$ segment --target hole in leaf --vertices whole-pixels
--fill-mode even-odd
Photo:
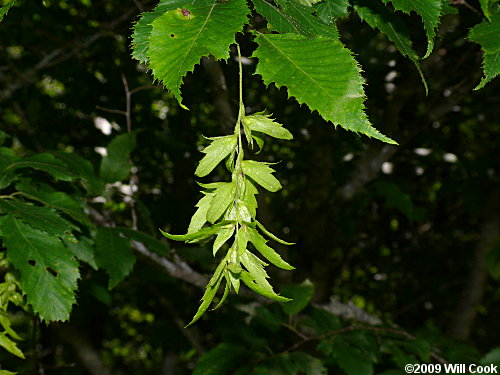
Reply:
[[[29,262],[28,263],[32,266],[36,266],[36,261],[31,259],[27,261]]]
[[[58,275],[58,273],[50,267],[46,267],[46,269],[52,276],[57,277]]]
[[[170,35],[172,38],[176,36],[174,34],[170,34]]]

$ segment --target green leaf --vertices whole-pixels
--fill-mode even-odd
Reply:
[[[0,212],[7,214],[11,214],[17,218],[22,220],[33,227],[44,231],[54,235],[63,236],[68,233],[77,228],[72,224],[58,215],[55,211],[48,207],[41,207],[26,203],[16,199],[0,199]]]
[[[328,24],[333,24],[337,18],[346,17],[348,14],[349,0],[325,0],[315,6],[316,13],[321,20]]]
[[[253,140],[255,140],[259,149],[256,153],[257,154],[258,154],[262,151],[264,144],[264,143],[263,139],[257,136],[253,135],[252,136]]]
[[[271,192],[275,192],[281,189],[282,187],[280,183],[272,174],[275,171],[265,163],[252,160],[245,160],[241,163],[244,174],[247,175],[260,185]]]
[[[289,302],[288,298],[279,295],[274,292],[272,287],[267,280],[269,277],[263,267],[266,264],[253,254],[247,251],[240,255],[241,262],[247,270],[240,273],[240,279],[251,289],[255,292],[271,299],[281,302]]]
[[[32,306],[34,311],[45,321],[68,320],[72,305],[76,302],[75,293],[79,276],[78,265],[71,254],[56,237],[36,229],[10,216],[4,222],[4,244],[7,249],[8,260],[21,274],[21,288],[27,296],[27,302]]]
[[[161,1],[152,12],[146,12],[142,14],[140,19],[134,26],[134,32],[132,36],[132,41],[131,45],[133,50],[132,57],[145,64],[149,61],[148,55],[149,41],[149,37],[153,29],[152,22],[168,11],[179,8],[183,8],[184,4],[187,6],[193,2],[184,0],[168,0],[166,1]]]
[[[201,160],[194,174],[199,177],[203,177],[210,173],[219,163],[233,151],[235,150],[237,143],[237,135],[231,135],[229,136],[219,137],[214,139],[210,145],[205,148],[202,152],[206,154]]]
[[[370,27],[375,28],[386,34],[389,39],[394,43],[402,55],[407,57],[413,62],[417,69],[422,80],[426,93],[428,92],[427,84],[420,67],[418,54],[413,49],[409,30],[403,21],[386,7],[377,1],[367,0],[356,0],[354,3],[354,8],[362,20],[366,22]]]
[[[258,192],[257,188],[254,185],[249,179],[245,179],[245,191],[243,199],[243,201],[245,205],[248,209],[252,217],[255,218],[256,214],[256,210],[258,206],[257,200],[255,196]]]
[[[14,375],[18,374],[17,372],[13,372],[6,370],[0,370],[0,375]]]
[[[100,227],[97,232],[95,240],[95,257],[97,265],[107,273],[110,277],[108,287],[110,290],[114,287],[130,273],[135,263],[135,258],[132,252],[130,240],[122,237],[119,229],[112,228]]]
[[[13,0],[3,5],[0,9],[0,21],[2,21],[4,17],[8,12],[12,6],[16,3],[17,0]]]
[[[434,46],[434,39],[436,35],[436,29],[440,21],[442,13],[442,5],[441,0],[417,0],[419,1],[411,0],[381,0],[386,4],[390,1],[395,9],[402,11],[408,15],[412,11],[414,11],[421,16],[428,41],[427,52],[423,58],[428,57],[432,51]]]
[[[259,113],[248,116],[244,116],[242,119],[242,123],[252,131],[261,132],[266,134],[275,138],[289,140],[293,139],[293,135],[286,129],[282,127],[282,125],[269,118],[271,115],[266,115]]]
[[[123,180],[129,176],[131,167],[129,160],[129,156],[136,146],[136,133],[134,132],[117,135],[107,146],[107,155],[101,160],[100,169],[100,175],[103,181],[110,183]]]
[[[17,347],[16,343],[9,338],[4,332],[0,332],[0,346],[12,354],[23,359],[25,359],[25,357],[22,351]]]
[[[490,16],[491,23],[485,20],[479,24],[472,28],[468,36],[469,39],[481,45],[483,52],[483,64],[484,76],[478,86],[473,90],[478,90],[484,87],[489,82],[497,76],[500,72],[500,7],[495,7]]]
[[[492,0],[479,0],[480,5],[484,15],[488,20],[489,21],[491,22],[491,18],[490,3],[492,3]]]
[[[232,182],[228,183],[223,183],[215,190],[214,195],[210,203],[210,206],[207,212],[207,219],[210,223],[214,223],[222,216],[229,206],[233,203],[236,190],[236,185]]]
[[[149,50],[150,66],[156,79],[160,80],[174,95],[182,107],[186,108],[182,103],[180,88],[184,76],[189,72],[193,71],[194,67],[202,57],[211,55],[216,59],[227,59],[229,55],[229,45],[235,42],[235,33],[239,32],[247,21],[248,7],[244,0],[229,0],[225,2],[219,2],[207,5],[190,5],[185,8],[189,13],[183,12],[179,9],[169,11],[152,22],[153,29],[149,38]]]
[[[255,220],[257,227],[266,235],[270,238],[282,244],[287,245],[293,245],[296,243],[290,243],[283,240],[282,240],[267,230],[261,223],[256,220]]]
[[[359,349],[350,345],[344,340],[338,337],[332,342],[332,354],[339,366],[345,371],[346,375],[373,375],[373,365]]]
[[[243,362],[247,359],[248,355],[247,349],[239,345],[227,343],[221,343],[200,357],[194,370],[192,375],[220,375],[232,373],[232,371],[240,367]]]
[[[384,197],[385,197],[387,206],[391,207],[396,209],[405,215],[410,221],[416,220],[420,220],[425,216],[425,212],[424,208],[416,206],[413,202],[410,195],[403,192],[397,184],[386,182],[379,182],[376,186],[377,193]]]
[[[10,171],[16,170],[22,168],[30,168],[46,172],[50,174],[55,178],[64,181],[69,181],[73,180],[76,176],[72,170],[63,162],[60,160],[56,159],[53,155],[45,153],[41,153],[35,155],[31,157],[27,157],[20,160],[14,162],[8,166],[5,167],[5,171]]]
[[[88,190],[89,189],[91,193],[96,194],[100,194],[104,189],[104,183],[100,180],[99,180],[91,163],[87,160],[73,153],[58,152],[54,152],[54,156],[61,161],[65,163],[68,167],[77,177],[83,179],[84,184]]]
[[[98,269],[95,259],[94,248],[92,240],[86,237],[81,237],[76,241],[64,240],[63,238],[63,242],[66,247],[77,259],[86,263],[90,265],[94,270]]]
[[[244,253],[247,249],[247,245],[249,240],[249,229],[251,228],[246,225],[242,225],[239,229],[236,236],[236,245],[237,253],[240,255]]]
[[[270,30],[277,31],[281,33],[293,33],[309,37],[314,36],[297,20],[285,11],[280,8],[273,5],[264,0],[252,0],[256,11],[267,19],[268,23],[267,25]]]
[[[225,286],[224,292],[222,297],[218,303],[212,310],[216,310],[224,303],[228,296],[231,288],[231,281],[228,275],[228,273],[231,271],[226,270],[224,277],[226,281]]]
[[[338,41],[320,37],[309,39],[301,36],[290,34],[259,34],[256,39],[259,46],[254,53],[254,57],[258,57],[259,61],[256,72],[262,76],[266,86],[275,81],[277,87],[287,86],[289,97],[295,97],[300,104],[306,103],[311,110],[317,110],[324,119],[349,130],[361,133],[388,143],[396,143],[392,140],[381,134],[370,124],[364,111],[364,99],[363,80],[360,74],[360,69],[350,52]],[[281,69],[285,65],[287,69]]]
[[[290,265],[282,259],[280,255],[276,253],[273,249],[266,244],[265,238],[260,235],[255,229],[248,227],[248,238],[250,242],[252,242],[256,249],[268,260],[274,265],[283,269],[289,270],[296,269]]]
[[[202,302],[197,311],[191,322],[186,326],[186,328],[190,326],[196,322],[206,311],[210,305],[221,283],[222,279],[222,273],[225,267],[226,261],[222,260],[215,271],[207,286],[204,294],[202,298]]]
[[[24,181],[16,185],[17,190],[23,193],[27,198],[38,201],[71,217],[78,222],[91,227],[93,226],[88,217],[83,211],[80,205],[68,195],[62,192],[48,190],[41,187],[37,188]]]
[[[281,305],[284,312],[289,315],[293,315],[298,313],[304,309],[309,303],[312,298],[314,289],[312,283],[307,279],[299,285],[286,286],[282,288],[282,294],[292,300],[285,304]]]
[[[194,215],[192,217],[188,229],[187,234],[194,233],[200,230],[207,221],[207,213],[210,206],[211,201],[213,197],[213,193],[208,193],[202,197],[196,205],[198,208]]]
[[[310,14],[315,10],[309,6],[311,5],[304,4],[299,1],[293,0],[282,0],[278,2],[282,8],[282,9],[289,17],[293,17],[294,20],[301,25],[302,29],[306,29],[307,33],[299,33],[309,38],[316,36],[322,36],[327,38],[336,39],[339,37],[338,31],[334,23],[327,24],[317,17]]]
[[[322,0],[296,0],[299,5],[310,7],[314,4],[315,4],[321,1]]]
[[[500,347],[496,347],[489,351],[485,356],[480,359],[479,363],[484,366],[491,365],[489,364],[496,365],[500,365]]]
[[[222,222],[209,227],[204,228],[196,232],[183,235],[173,235],[163,231],[160,228],[160,232],[167,238],[172,240],[181,241],[185,241],[203,239],[215,234],[219,231],[221,226],[228,225],[224,222]]]
[[[287,302],[290,300],[284,297],[277,294],[271,289],[266,286],[270,285],[266,282],[264,283],[258,282],[258,280],[253,277],[249,272],[243,270],[240,275],[240,279],[252,290],[256,293],[273,300],[280,302]]]
[[[233,234],[235,229],[235,224],[226,227],[222,227],[219,231],[213,245],[213,255],[215,256],[220,247],[231,238]]]
[[[167,244],[145,233],[135,230],[129,228],[121,227],[115,227],[115,230],[119,232],[132,240],[138,241],[147,246],[149,250],[161,255],[165,255],[169,253],[170,249]]]

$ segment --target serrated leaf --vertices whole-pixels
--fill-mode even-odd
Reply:
[[[121,236],[119,229],[113,228],[99,227],[95,240],[95,256],[96,262],[99,268],[104,270],[109,276],[108,289],[112,289],[130,273],[135,263],[135,257],[132,252],[130,240]]]
[[[210,193],[203,196],[196,205],[198,208],[191,218],[189,226],[187,232],[189,234],[194,233],[200,230],[207,221],[207,213],[210,206],[211,201],[213,197],[213,193]]]
[[[337,337],[332,343],[332,355],[341,368],[345,371],[346,375],[373,375],[373,364],[361,353],[359,349],[350,345],[344,340]]]
[[[93,226],[88,217],[83,211],[80,205],[68,195],[65,193],[57,191],[49,191],[39,187],[37,188],[24,181],[16,185],[17,190],[23,193],[27,198],[38,201],[71,217],[78,222],[91,227]]]
[[[2,347],[9,352],[14,355],[23,359],[25,359],[25,357],[22,351],[18,348],[17,344],[8,337],[4,332],[0,332],[0,347]]]
[[[115,227],[115,230],[119,232],[132,240],[138,241],[147,246],[149,250],[161,255],[165,255],[169,253],[170,249],[168,245],[149,235],[145,233],[135,230],[129,228],[121,227]]]
[[[283,269],[290,270],[295,269],[295,268],[283,260],[280,255],[276,253],[273,249],[266,244],[265,238],[260,235],[255,229],[248,227],[248,239],[262,255],[274,265]]]
[[[413,49],[409,30],[403,21],[385,6],[378,2],[369,0],[356,0],[354,3],[354,8],[362,20],[366,22],[371,27],[378,30],[387,35],[388,39],[394,43],[402,55],[408,57],[414,64],[418,71],[427,94],[428,90],[427,84],[420,67],[418,54]]]
[[[53,152],[54,156],[61,161],[65,163],[68,167],[77,177],[82,179],[87,189],[89,189],[91,193],[96,194],[100,194],[104,189],[104,184],[97,176],[95,172],[94,168],[90,162],[82,157],[73,153],[57,152]]]
[[[149,41],[149,37],[153,29],[152,22],[168,11],[192,4],[192,1],[180,0],[168,0],[166,1],[162,1],[156,6],[152,12],[146,12],[141,15],[141,17],[133,27],[134,31],[131,45],[133,50],[132,57],[145,64],[149,61],[148,55]]]
[[[0,7],[0,20],[1,22],[6,14],[7,14],[11,7],[15,4],[17,0],[13,0]]]
[[[287,302],[290,300],[277,294],[272,290],[266,286],[269,285],[266,280],[265,284],[260,283],[255,279],[253,278],[251,274],[243,270],[240,275],[240,279],[252,290],[256,293],[273,300],[280,302]]]
[[[436,35],[436,30],[442,14],[442,5],[441,0],[417,0],[419,1],[411,0],[381,0],[386,4],[391,2],[395,9],[408,14],[412,11],[414,11],[421,16],[428,41],[427,52],[423,58],[428,57],[432,51],[434,46],[434,39]]]
[[[4,222],[4,244],[7,249],[8,261],[21,273],[21,288],[27,296],[27,302],[32,306],[34,311],[45,321],[68,320],[72,306],[75,302],[75,291],[77,287],[77,281],[79,277],[78,264],[74,259],[72,254],[64,247],[60,240],[53,236],[32,227],[10,216]]]
[[[267,264],[261,260],[250,252],[247,251],[240,255],[240,260],[247,271],[243,271],[239,274],[239,278],[251,289],[255,292],[271,299],[281,302],[287,302],[290,300],[275,293],[272,287],[267,280],[269,277],[263,267]]]
[[[216,59],[227,59],[229,55],[229,45],[235,42],[235,33],[239,32],[247,21],[248,7],[244,0],[230,0],[226,2],[219,2],[208,5],[190,5],[185,8],[189,13],[176,9],[167,12],[152,22],[153,29],[149,37],[149,48],[148,52],[151,68],[156,79],[160,80],[174,95],[183,108],[180,90],[183,78],[187,73],[193,71],[194,67],[202,57],[211,55]]]
[[[13,171],[22,168],[30,168],[46,172],[50,174],[55,178],[64,181],[71,181],[76,177],[75,173],[63,162],[55,158],[52,154],[41,153],[30,157],[23,158],[20,160],[16,161],[5,167],[4,171]]]
[[[247,175],[260,185],[271,192],[275,192],[281,189],[282,187],[280,183],[272,174],[275,171],[265,163],[252,160],[245,160],[241,163],[242,169],[244,174]]]
[[[491,23],[485,20],[479,24],[472,28],[468,36],[469,39],[481,45],[483,52],[483,66],[484,76],[478,86],[473,90],[478,90],[482,88],[500,73],[500,7],[497,7],[491,12],[490,17]]]
[[[230,373],[230,371],[241,367],[241,363],[247,359],[248,353],[247,349],[231,343],[221,343],[206,353],[201,356],[197,363],[196,367],[193,372],[193,375],[221,375]]]
[[[280,8],[271,4],[264,0],[252,0],[256,11],[267,19],[269,30],[278,31],[282,33],[293,33],[309,37],[313,36],[303,25],[286,12]]]
[[[264,140],[258,136],[252,135],[253,140],[255,140],[259,149],[256,153],[257,154],[258,154],[262,151],[264,144]]]
[[[220,227],[225,225],[228,223],[222,222],[209,227],[207,227],[193,233],[188,233],[184,235],[173,235],[163,231],[160,228],[160,232],[167,238],[172,240],[181,241],[185,241],[196,240],[206,238],[212,235],[217,233],[220,229]]]
[[[267,230],[261,223],[256,220],[255,220],[257,227],[266,235],[270,238],[282,244],[287,245],[293,245],[296,243],[290,243],[280,239],[272,233]]]
[[[286,286],[282,288],[282,294],[293,300],[285,304],[281,305],[284,312],[289,315],[293,315],[298,313],[304,309],[309,303],[312,298],[314,289],[312,284],[307,278],[302,284]]]
[[[117,135],[107,146],[107,155],[101,160],[100,169],[100,176],[104,182],[110,183],[123,180],[129,176],[131,167],[129,160],[129,156],[136,146],[136,133],[134,132]]]
[[[321,1],[322,0],[296,0],[298,4],[302,5],[303,6],[311,7],[312,5],[317,3]]]
[[[333,24],[337,18],[346,17],[348,14],[349,0],[325,0],[320,3],[316,4],[315,9],[316,9],[316,13],[321,20],[328,24]]]
[[[270,115],[266,115],[258,113],[242,117],[242,123],[252,131],[264,133],[275,138],[289,140],[293,139],[293,135],[286,129],[282,127],[282,125],[270,118]]]
[[[225,288],[223,294],[223,295],[218,303],[212,310],[216,310],[224,303],[227,298],[227,297],[229,294],[231,286],[231,282],[228,276],[224,275],[225,281],[226,279]],[[226,275],[228,272],[230,271],[226,271]]]
[[[75,226],[57,214],[55,211],[48,207],[41,207],[26,203],[16,199],[0,199],[0,212],[7,214],[11,214],[15,217],[25,222],[33,227],[49,233],[53,235],[62,236],[76,228]]]
[[[214,139],[210,145],[205,148],[202,152],[206,154],[201,160],[194,174],[199,177],[203,177],[210,173],[222,160],[235,150],[237,143],[237,135],[231,135]]]
[[[94,248],[92,240],[86,237],[80,237],[77,241],[63,240],[63,242],[66,247],[77,259],[86,263],[90,265],[94,270],[98,269],[95,259]]]
[[[243,199],[243,201],[245,205],[248,209],[252,217],[255,218],[256,214],[256,210],[258,206],[257,200],[255,196],[258,192],[257,188],[254,185],[249,179],[245,179],[245,193]]]
[[[235,225],[231,225],[227,227],[222,227],[217,234],[217,236],[213,244],[213,255],[215,256],[217,252],[223,244],[227,242],[232,236],[234,232],[235,228]]]
[[[233,203],[236,190],[236,186],[233,182],[221,184],[214,192],[213,197],[210,202],[210,206],[207,212],[207,219],[210,223],[214,223],[222,216],[229,206]]]
[[[186,326],[186,328],[190,326],[196,322],[206,311],[210,305],[221,283],[222,279],[222,274],[225,267],[225,260],[220,262],[220,263],[214,273],[214,274],[207,285],[205,292],[202,298],[202,302],[197,311],[191,322]]]
[[[360,74],[360,69],[350,52],[338,41],[320,37],[309,39],[301,36],[290,34],[259,34],[256,39],[259,46],[254,53],[254,57],[258,57],[259,61],[256,72],[262,76],[266,86],[273,82],[279,87],[286,85],[289,97],[295,97],[300,104],[306,103],[311,110],[317,110],[324,119],[349,130],[367,135],[388,143],[396,143],[392,140],[381,134],[370,124],[364,111],[364,99],[363,80]],[[280,67],[287,66],[286,70]]]
[[[238,255],[240,255],[244,253],[247,249],[247,245],[249,240],[249,229],[252,229],[246,225],[242,225],[239,229],[236,236],[235,242]]]
[[[484,15],[488,20],[489,21],[491,21],[491,17],[490,6],[491,0],[479,0],[480,5]]]
[[[322,36],[328,38],[337,39],[339,36],[338,31],[335,24],[333,23],[328,24],[324,22],[319,18],[312,15],[314,9],[309,5],[303,3],[303,1],[291,0],[280,0],[278,2],[282,9],[289,17],[293,17],[293,19],[301,25],[303,29],[307,30],[307,33],[300,33],[309,38],[316,36]]]

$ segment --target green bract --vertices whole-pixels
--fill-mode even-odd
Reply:
[[[277,294],[267,280],[268,276],[264,269],[265,263],[250,251],[247,244],[252,243],[255,250],[271,263],[283,269],[290,270],[294,268],[281,258],[279,254],[268,245],[266,239],[258,232],[257,228],[272,239],[285,244],[291,244],[279,239],[268,231],[256,219],[257,202],[255,196],[258,192],[252,181],[273,192],[280,190],[282,184],[271,174],[275,171],[265,163],[244,159],[243,141],[243,132],[250,147],[254,138],[253,132],[263,133],[275,138],[288,140],[293,138],[292,134],[278,123],[261,113],[245,116],[240,91],[240,111],[233,135],[208,139],[212,143],[202,151],[206,154],[201,160],[195,174],[201,177],[205,176],[227,157],[226,165],[231,173],[231,181],[205,184],[200,183],[204,195],[197,204],[198,208],[192,218],[186,235],[174,235],[161,231],[164,236],[173,240],[191,242],[203,240],[215,235],[213,246],[213,256],[219,254],[224,245],[233,237],[232,243],[227,249],[208,284],[198,311],[188,326],[197,321],[209,308],[224,278],[225,282],[223,295],[215,308],[219,307],[227,297],[232,287],[238,294],[241,281],[257,293],[277,301],[285,302],[290,300]],[[211,226],[203,227],[209,222]]]

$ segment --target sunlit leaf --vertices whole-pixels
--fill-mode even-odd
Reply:
[[[184,12],[180,9],[170,10],[152,22],[153,29],[149,37],[149,46],[148,53],[150,66],[156,79],[162,82],[174,95],[183,108],[180,90],[183,78],[187,73],[193,71],[195,64],[198,64],[202,57],[211,55],[216,59],[227,59],[229,55],[229,45],[235,42],[235,33],[240,32],[246,22],[249,9],[244,0],[230,0],[206,5],[193,5],[185,6]]]
[[[245,175],[247,175],[260,185],[271,192],[275,192],[281,189],[282,187],[279,181],[271,174],[275,171],[265,163],[252,160],[244,160],[242,163],[242,169]]]
[[[210,145],[205,148],[202,152],[206,154],[201,160],[195,172],[196,176],[202,177],[208,174],[226,157],[236,148],[237,142],[237,135],[231,135],[214,139]]]
[[[500,7],[496,7],[490,14],[491,23],[485,20],[479,24],[472,28],[468,36],[469,39],[480,44],[483,51],[483,64],[484,76],[479,84],[474,90],[478,90],[482,88],[500,73]]]
[[[300,104],[305,103],[312,110],[317,110],[324,119],[349,130],[363,134],[390,143],[395,142],[381,134],[370,124],[364,111],[364,99],[363,80],[360,73],[360,69],[350,52],[338,41],[327,38],[318,37],[311,39],[291,34],[259,34],[256,39],[259,46],[253,56],[260,58],[256,72],[262,76],[265,84],[275,83],[277,87],[286,86],[290,97],[295,97]],[[284,65],[288,69],[281,69]]]

